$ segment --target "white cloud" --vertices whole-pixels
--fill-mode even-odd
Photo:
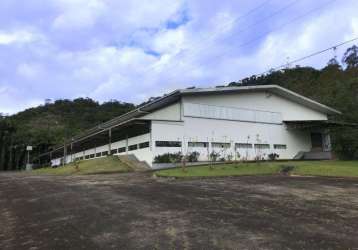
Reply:
[[[19,75],[26,78],[32,79],[36,77],[41,73],[42,69],[41,65],[36,64],[22,63],[17,67],[17,71],[18,75]]]
[[[76,29],[85,28],[93,26],[98,18],[107,11],[107,6],[103,1],[97,0],[59,0],[58,5],[61,10],[61,14],[55,18],[53,24],[54,28],[59,29]]]
[[[277,30],[246,46],[240,45],[326,1],[322,0],[313,2],[308,0],[300,1],[300,5],[287,10],[274,18],[243,32],[243,28],[282,7],[282,1],[271,1],[260,11],[242,19],[238,18],[249,10],[259,5],[263,1],[237,1],[225,0],[208,2],[203,0],[155,0],[148,2],[137,0],[129,1],[107,0],[57,0],[51,2],[52,11],[33,22],[31,14],[24,23],[18,21],[6,30],[0,30],[0,46],[0,56],[6,60],[0,61],[0,74],[12,89],[0,87],[0,110],[15,110],[47,98],[72,98],[80,96],[89,96],[101,101],[116,99],[138,103],[151,96],[156,96],[175,89],[190,86],[213,86],[235,81],[252,74],[259,73],[286,62],[288,57],[294,59],[358,35],[358,20],[355,13],[356,1],[352,0],[341,2],[326,8],[300,21]],[[299,64],[322,67],[334,53],[327,53],[323,56],[316,57]],[[0,1],[0,21],[3,16]],[[342,54],[346,48],[340,48],[338,53]],[[167,23],[178,23],[170,28]]]
[[[38,36],[35,34],[28,31],[17,31],[9,32],[1,31],[0,29],[0,45],[8,45],[16,43],[29,43],[34,41],[38,39]]]

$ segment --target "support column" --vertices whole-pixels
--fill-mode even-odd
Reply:
[[[66,142],[64,144],[64,150],[63,154],[64,152],[63,157],[63,166],[65,166],[66,162],[67,155],[67,151]]]
[[[126,135],[126,154],[128,154],[128,145],[129,147],[128,142],[128,135]]]
[[[72,163],[73,161],[73,143],[72,141],[70,146],[71,154],[71,158],[70,159]]]
[[[108,134],[109,136],[108,152],[108,155],[111,155],[112,147],[111,148],[112,138],[112,131],[110,127],[109,132]]]

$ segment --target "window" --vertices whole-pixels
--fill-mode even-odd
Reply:
[[[230,148],[231,144],[229,143],[223,143],[217,142],[213,142],[212,145],[212,147],[217,148]]]
[[[103,151],[102,154],[102,156],[107,156],[108,155],[108,151]]]
[[[118,148],[118,153],[126,152],[126,147],[121,147],[123,148]]]
[[[208,144],[207,142],[188,142],[188,147],[198,147],[207,148]]]
[[[236,148],[241,149],[251,149],[252,148],[252,144],[248,143],[236,143],[235,146]]]
[[[268,144],[256,144],[254,145],[255,149],[270,149],[270,145]]]
[[[274,149],[278,149],[285,150],[287,149],[287,145],[281,144],[274,144]]]
[[[112,156],[114,154],[117,154],[118,150],[116,149],[112,149],[111,152]]]
[[[93,158],[95,157],[95,154],[89,154],[91,155],[88,157]]]
[[[86,154],[85,159],[89,159],[89,155],[87,155]]]
[[[140,143],[139,146],[140,149],[144,148],[148,148],[149,146],[149,142],[142,142],[144,143]]]
[[[83,157],[78,157],[79,162],[80,161],[84,159]]]
[[[155,143],[157,147],[181,147],[181,142],[179,141],[156,141]]]
[[[96,153],[96,157],[101,157],[101,153]]]
[[[136,144],[132,145],[131,144],[128,148],[129,151],[137,150],[138,149],[138,145]]]

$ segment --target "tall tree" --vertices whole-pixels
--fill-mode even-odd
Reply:
[[[347,69],[355,68],[358,67],[358,46],[354,45],[352,47],[348,48],[343,57],[342,61],[347,67]]]

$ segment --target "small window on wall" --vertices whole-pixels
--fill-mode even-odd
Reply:
[[[230,148],[231,144],[229,143],[225,143],[213,142],[212,145],[213,148]]]
[[[254,145],[255,149],[270,149],[270,145],[268,144],[256,144]]]
[[[95,156],[95,154],[91,154],[90,157],[90,158],[94,158]]]
[[[103,151],[102,154],[102,156],[107,156],[108,155],[108,151]]]
[[[149,142],[142,142],[144,143],[140,143],[139,146],[140,149],[144,148],[148,148],[149,146]]]
[[[126,152],[126,148],[124,147],[120,148],[118,148],[118,153],[121,153]]]
[[[112,156],[114,154],[117,154],[118,150],[116,149],[112,149],[111,152]]]
[[[237,149],[250,149],[252,148],[252,144],[248,143],[236,143],[235,146]]]
[[[90,157],[91,156],[87,155],[86,154],[85,159],[89,159]]]
[[[96,153],[96,157],[101,157],[101,153]]]
[[[188,147],[192,147],[201,148],[199,147],[203,148],[207,148],[208,147],[208,143],[206,142],[188,142]]]
[[[156,141],[155,143],[156,147],[181,147],[181,142],[179,141]]]
[[[137,150],[138,149],[138,145],[136,144],[132,145],[131,144],[128,148],[129,151]]]
[[[78,160],[80,161],[84,159],[83,157],[79,157]]]
[[[274,149],[282,150],[286,150],[287,149],[287,145],[281,144],[274,144]]]

